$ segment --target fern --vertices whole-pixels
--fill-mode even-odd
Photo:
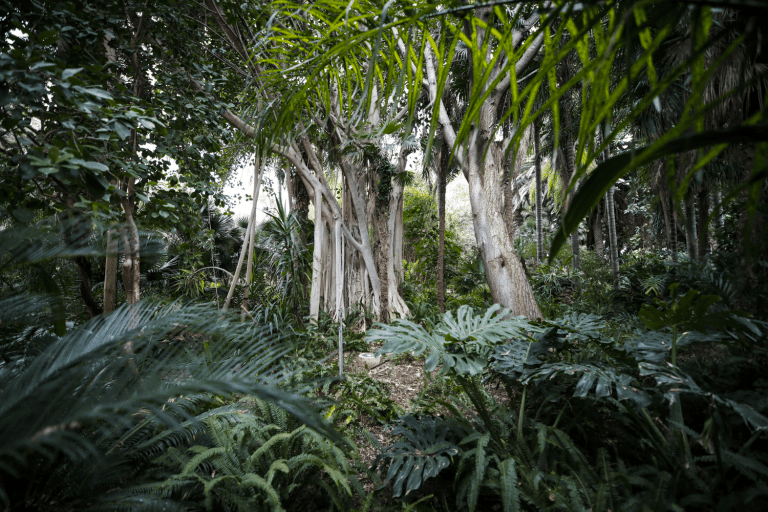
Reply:
[[[283,510],[283,504],[306,486],[321,490],[332,501],[340,504],[349,500],[354,493],[349,480],[354,479],[352,469],[347,459],[348,455],[324,437],[302,425],[291,431],[283,430],[280,425],[265,421],[278,420],[287,425],[289,417],[278,409],[272,409],[264,402],[254,404],[254,411],[266,411],[265,418],[241,410],[236,416],[219,415],[207,417],[203,422],[206,426],[206,437],[203,444],[190,447],[184,452],[176,450],[172,457],[165,455],[154,462],[165,467],[173,474],[165,480],[148,489],[155,494],[173,489],[173,495],[203,496],[208,510],[224,507],[239,510]]]

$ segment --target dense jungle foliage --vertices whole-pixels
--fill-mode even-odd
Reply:
[[[535,511],[762,511],[768,497],[768,47],[760,23],[768,8],[750,0],[675,2],[643,0],[508,2],[195,2],[0,1],[0,378],[0,510]],[[522,272],[510,287],[530,286],[540,318],[518,315],[514,304],[496,304],[485,239],[477,190],[445,192],[448,183],[471,180],[479,167],[488,204],[502,197],[500,222]],[[255,168],[252,200],[274,204],[264,219],[236,218],[223,188],[244,167]],[[481,158],[504,163],[500,175],[473,158],[472,145],[483,135],[489,142]],[[484,107],[496,99],[497,130],[484,134]],[[485,86],[506,81],[509,88],[497,98]],[[382,356],[377,363],[361,364],[361,352]],[[375,258],[365,267],[363,246]]]

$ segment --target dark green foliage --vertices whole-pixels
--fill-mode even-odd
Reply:
[[[386,424],[395,420],[403,413],[402,408],[395,403],[390,397],[391,393],[388,385],[370,377],[350,376],[335,384],[332,389],[332,395],[338,400],[336,416],[345,416],[345,425],[363,414],[381,423]]]
[[[412,415],[406,415],[400,419],[392,432],[392,436],[402,436],[396,443],[387,447],[385,451],[379,454],[373,464],[373,468],[387,469],[384,484],[392,483],[394,497],[404,496],[420,487],[423,482],[435,476],[450,465],[452,457],[459,452],[455,436],[446,421],[436,417],[416,417]]]
[[[378,350],[377,354],[413,352],[415,356],[428,352],[424,371],[433,371],[438,365],[442,365],[441,374],[449,373],[459,375],[476,375],[484,370],[494,346],[509,338],[520,334],[521,330],[529,326],[522,318],[509,318],[510,312],[495,304],[481,317],[473,315],[473,309],[463,305],[457,310],[455,319],[452,312],[446,312],[441,321],[429,332],[421,326],[407,320],[396,320],[391,324],[367,331],[368,342],[384,341],[384,345]]]
[[[478,364],[489,379],[501,375],[511,399],[518,401],[515,414],[505,404],[496,404],[477,378],[471,376],[474,367],[451,366],[445,373],[459,384],[461,391],[437,400],[450,413],[446,418],[418,418],[427,425],[440,422],[442,439],[461,439],[451,465],[455,475],[452,491],[458,508],[481,509],[495,502],[507,510],[535,509],[540,510],[680,510],[687,507],[754,508],[768,489],[765,484],[768,468],[765,433],[768,428],[766,385],[758,368],[767,368],[764,324],[746,319],[742,313],[719,309],[715,296],[694,304],[700,294],[692,292],[670,304],[659,302],[657,330],[643,331],[620,343],[606,336],[606,323],[596,315],[570,314],[554,321],[534,323],[514,318],[515,330],[505,333],[510,341],[500,344],[477,327],[489,319],[468,312],[429,331],[419,326],[401,323],[372,332],[371,337],[386,340],[390,351],[432,349],[449,354],[448,331],[477,344],[471,353],[488,353],[492,363]],[[403,463],[390,465],[387,480],[417,491],[422,484],[415,472],[421,461],[411,455],[429,445],[425,428],[410,424],[408,442],[398,447]],[[752,356],[687,362],[706,351],[746,353]],[[675,325],[698,329],[675,334],[666,327]],[[398,451],[392,445],[379,458],[395,458],[387,453]],[[493,332],[506,324],[491,322]],[[673,347],[680,351],[675,366]],[[467,335],[475,327],[478,336]]]
[[[201,440],[187,449],[173,448],[153,461],[171,475],[162,482],[138,488],[136,491],[180,499],[192,506],[209,510],[282,510],[299,496],[311,494],[314,507],[338,510],[343,510],[354,492],[350,485],[356,485],[355,492],[360,492],[345,452],[320,434],[309,429],[280,409],[258,399],[253,405],[243,401],[237,404],[241,409],[235,413],[210,415],[204,420],[205,430]]]
[[[148,463],[169,448],[189,445],[200,432],[213,398],[246,393],[282,408],[338,443],[342,439],[315,414],[315,406],[292,391],[289,378],[299,370],[299,362],[284,358],[291,347],[267,327],[237,322],[210,305],[175,303],[161,305],[147,301],[131,306],[123,306],[108,315],[100,315],[81,325],[70,325],[58,307],[61,292],[54,288],[45,295],[20,294],[0,300],[0,323],[4,327],[0,347],[0,499],[8,508],[31,503],[38,509],[56,508],[60,504],[80,509],[127,508],[168,504],[162,497],[152,495],[140,499],[119,490],[134,479],[142,480]],[[39,227],[3,230],[0,236],[4,242],[0,270],[25,269],[45,264],[47,260],[100,253],[92,244],[68,246],[51,232]],[[34,230],[36,244],[23,243]],[[61,336],[52,333],[61,327]]]

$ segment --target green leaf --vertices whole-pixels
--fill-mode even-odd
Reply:
[[[77,158],[73,158],[68,160],[70,163],[96,171],[105,172],[109,170],[109,167],[101,163],[93,161],[87,161]]]
[[[110,101],[114,98],[106,91],[102,89],[93,87],[88,88],[84,87],[76,86],[75,89],[82,92],[98,98]]]
[[[511,457],[502,461],[499,468],[500,472],[500,482],[502,502],[504,512],[516,512],[520,510],[520,499],[518,487],[518,479],[515,467],[515,460]]]
[[[126,138],[130,137],[131,133],[130,128],[123,124],[119,122],[115,122],[114,126],[117,133],[121,140],[125,140]]]
[[[62,73],[62,80],[66,80],[83,70],[83,68],[66,68]]]
[[[608,190],[621,178],[631,171],[662,157],[686,152],[702,148],[730,144],[751,144],[768,141],[768,124],[756,124],[714,131],[684,135],[665,142],[658,142],[613,157],[598,165],[591,173],[584,184],[577,191],[552,242],[548,261],[551,265],[555,256],[571,234],[576,230],[581,222],[597,205]]]

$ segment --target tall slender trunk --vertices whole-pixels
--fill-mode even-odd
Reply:
[[[663,190],[660,193],[660,206],[661,206],[663,215],[665,232],[665,236],[667,248],[671,251],[673,247],[672,238],[672,219],[669,211],[668,200]]]
[[[104,284],[103,301],[103,309],[104,313],[112,312],[115,308],[116,298],[116,283],[118,256],[118,243],[117,232],[111,227],[107,232],[106,255]]]
[[[338,322],[338,355],[339,377],[343,376],[343,282],[342,259],[342,251],[341,220],[339,217],[334,224],[334,260],[335,266],[335,303],[336,315]]]
[[[543,196],[542,183],[541,157],[540,144],[540,130],[541,124],[538,118],[534,123],[534,155],[535,177],[535,210],[536,232],[537,263],[541,263],[544,259],[543,238],[543,226],[542,203]]]
[[[605,196],[606,210],[606,219],[608,224],[608,228],[610,251],[609,258],[615,285],[618,285],[619,277],[618,248],[614,199],[615,187],[611,186]],[[607,161],[610,157],[610,150],[608,145],[603,152],[603,161]],[[608,120],[603,121],[603,134],[608,133]]]
[[[610,258],[611,268],[615,283],[618,283],[619,275],[618,250],[617,234],[616,229],[615,208],[614,199],[615,187],[612,186],[606,194],[606,209],[609,232]]]
[[[707,188],[702,186],[698,193],[698,249],[697,254],[699,263],[703,263],[705,261],[710,248],[709,243],[709,226],[707,221],[709,214],[709,193]]]
[[[126,302],[131,305],[138,303],[140,299],[140,255],[139,236],[136,224],[134,219],[135,203],[135,177],[130,177],[125,182],[124,188],[125,196],[122,200],[122,204],[125,215],[125,223],[121,231],[121,235],[124,247],[124,259],[122,267],[122,277],[126,295]]]
[[[250,239],[253,235],[255,225],[256,209],[257,205],[254,200],[252,207],[241,250],[237,265],[232,277],[232,281],[224,304],[221,311],[227,311],[234,294],[246,254],[248,250]]]
[[[246,285],[243,300],[241,304],[241,321],[244,321],[248,308],[248,301],[250,294],[250,289],[252,281],[253,261],[254,246],[255,240],[255,219],[254,222],[250,227],[250,231],[247,240],[248,251],[246,269]],[[257,207],[261,181],[263,172],[263,168],[260,163],[260,159],[258,154],[255,159],[254,168],[254,176],[253,205],[252,210],[255,214]],[[246,245],[246,237],[244,237],[244,248]]]
[[[321,283],[321,278],[323,270],[323,264],[322,249],[323,243],[324,225],[322,217],[322,191],[318,188],[315,192],[315,214],[312,275],[311,282],[310,307],[310,317],[317,321],[320,309]]]
[[[386,274],[388,282],[387,288],[388,298],[387,302],[390,316],[396,314],[403,318],[410,317],[410,310],[399,292],[400,278],[397,272],[395,262],[398,243],[402,238],[403,234],[401,225],[398,221],[398,214],[401,210],[404,189],[403,185],[393,179],[390,196],[389,212],[387,222],[388,251],[386,254],[387,258],[386,265]],[[402,169],[405,170],[405,160],[408,156],[401,153],[401,159]]]
[[[678,260],[678,227],[679,223],[677,209],[674,204],[674,200],[670,198],[670,204],[672,212],[672,251],[671,256],[672,262],[676,263]]]
[[[571,206],[579,182],[575,180],[576,173],[575,160],[575,152],[570,135],[566,139],[566,146],[565,153],[569,176],[569,181],[565,182],[571,190],[567,195],[563,211],[565,213]],[[573,257],[572,263],[574,270],[579,270],[580,266],[580,246],[579,233],[578,226],[570,236],[570,240]]]
[[[603,237],[604,237],[602,225],[602,214],[601,210],[602,202],[598,204],[593,213],[591,226],[594,240],[594,250],[597,257],[601,259],[604,257],[604,242]]]
[[[444,269],[445,231],[445,203],[447,175],[447,154],[450,150],[442,140],[437,156],[438,214],[438,243],[437,266],[437,305],[441,313],[445,313],[445,292]]]
[[[685,221],[686,241],[686,245],[689,258],[692,261],[698,261],[697,251],[698,247],[696,239],[695,204],[695,195],[691,192],[685,202]]]

